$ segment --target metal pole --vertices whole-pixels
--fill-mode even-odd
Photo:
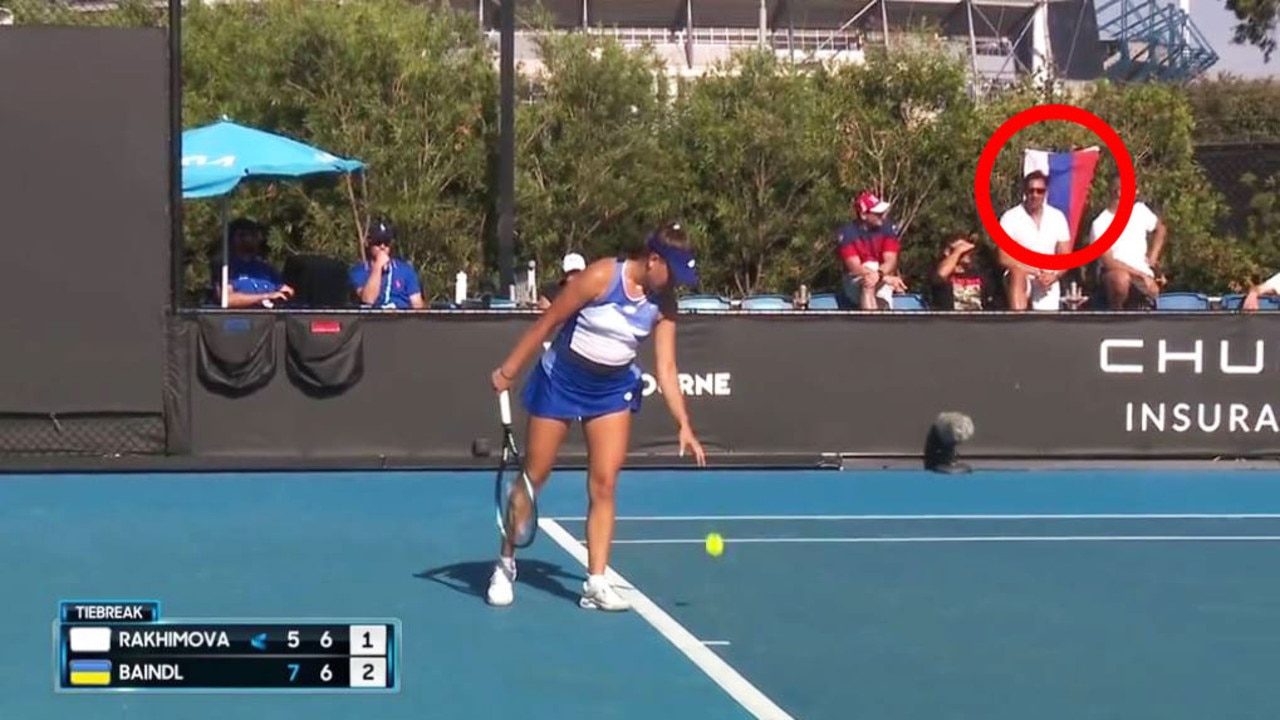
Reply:
[[[880,9],[881,11],[882,27],[884,35],[884,45],[886,50],[890,48],[889,35],[889,25],[887,13],[887,0],[879,0]]]
[[[981,82],[977,61],[976,40],[973,18],[973,0],[966,0],[965,5],[967,13],[967,21],[970,46],[970,60],[973,76],[971,87],[978,88]]]
[[[185,289],[183,203],[182,180],[182,136],[183,129],[182,110],[183,92],[182,71],[182,0],[168,0],[167,12],[169,48],[168,68],[169,80],[169,129],[170,153],[169,174],[170,194],[169,201],[170,225],[170,294],[169,303],[171,311],[176,312],[180,307]]]
[[[793,7],[795,0],[786,0],[786,6],[788,25],[788,46],[790,62],[793,66],[795,62],[794,29]]]
[[[498,236],[500,288],[507,289],[514,285],[514,275],[515,155],[515,73],[514,50],[515,0],[502,0],[500,7],[500,117],[499,221]]]

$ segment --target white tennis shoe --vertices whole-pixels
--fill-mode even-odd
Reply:
[[[584,609],[594,609],[615,612],[630,610],[630,603],[621,597],[613,587],[601,576],[592,575],[584,582],[582,596],[579,602],[580,607]]]
[[[509,566],[501,560],[494,567],[487,593],[487,600],[490,605],[497,606],[507,606],[512,604],[514,600],[514,582],[517,573],[514,561],[510,561]]]

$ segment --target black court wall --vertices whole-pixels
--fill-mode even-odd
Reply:
[[[168,284],[169,222],[169,157],[167,39],[163,29],[14,27],[0,31],[0,155],[5,161],[0,177],[0,215],[4,220],[4,282],[0,284],[0,339],[5,349],[4,371],[0,373],[0,413],[73,413],[82,411],[160,414],[165,360],[164,315]]]
[[[929,424],[940,411],[957,410],[971,414],[979,430],[965,452],[989,457],[1114,458],[1252,456],[1280,455],[1280,424],[1275,411],[1280,365],[1280,315],[1170,314],[1116,315],[814,315],[690,315],[680,320],[679,360],[686,401],[703,442],[721,460],[847,455],[919,456]],[[413,464],[467,464],[478,437],[497,447],[497,411],[487,378],[532,318],[518,315],[364,314],[280,317],[218,313],[187,317],[179,326],[180,341],[169,376],[191,378],[171,387],[184,446],[196,457],[273,459],[378,458]],[[672,458],[675,432],[662,400],[650,381],[632,449],[635,458]],[[566,453],[576,455],[583,449],[576,432]]]
[[[0,452],[142,453],[163,451],[162,390],[166,365],[164,315],[167,300],[170,235],[167,39],[164,29],[15,26],[0,30],[0,111],[0,207],[5,245],[3,281],[0,285],[0,343],[5,351],[0,378]]]

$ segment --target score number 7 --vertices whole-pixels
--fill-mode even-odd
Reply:
[[[322,669],[320,675],[321,680],[327,683],[333,679],[333,673],[327,663]],[[290,672],[289,682],[292,683],[296,681],[296,677],[300,669],[300,664],[287,664]],[[370,676],[365,679],[372,679]]]

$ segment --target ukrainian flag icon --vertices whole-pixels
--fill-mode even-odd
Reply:
[[[69,670],[70,684],[74,686],[107,686],[111,684],[112,663],[107,660],[71,660]]]

